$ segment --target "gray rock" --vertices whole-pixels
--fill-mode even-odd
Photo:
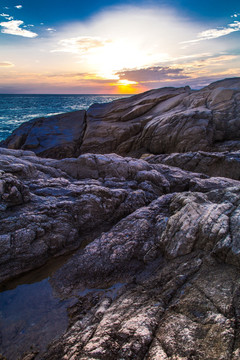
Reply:
[[[62,299],[74,296],[79,300],[69,307],[69,326],[64,335],[52,342],[45,352],[24,354],[31,358],[52,360],[69,359],[171,359],[239,359],[240,339],[237,325],[240,312],[239,294],[240,284],[239,280],[240,258],[239,242],[240,224],[240,182],[229,178],[215,177],[189,172],[178,168],[115,155],[84,154],[77,158],[57,160],[40,158],[31,153],[17,150],[1,149],[1,194],[10,194],[1,198],[4,207],[0,213],[1,226],[0,231],[0,263],[1,283],[6,285],[6,280],[43,265],[55,257],[82,246],[52,275],[50,280],[55,296]]]
[[[56,158],[70,157],[79,155],[79,149],[81,145],[85,127],[85,111],[83,110],[53,116],[45,118],[38,118],[22,124],[21,126],[14,131],[10,137],[8,137],[6,141],[2,142],[2,146],[12,149],[16,149],[31,150],[40,156]]]
[[[62,360],[85,360],[90,359],[113,360],[238,360],[240,356],[240,282],[239,278],[240,264],[240,201],[239,132],[240,80],[236,78],[216,82],[201,90],[167,88],[152,91],[108,104],[92,106],[87,112],[86,123],[81,125],[74,141],[66,144],[61,136],[44,144],[45,150],[39,145],[25,152],[26,135],[30,144],[37,120],[22,126],[24,135],[11,139],[13,145],[21,142],[20,150],[0,148],[0,285],[7,285],[8,280],[29,271],[49,264],[54,258],[73,252],[61,267],[51,273],[50,281],[55,297],[62,299],[77,299],[68,307],[69,327],[63,335],[49,344],[45,353],[34,345],[21,359]],[[35,153],[52,157],[57,159],[37,157]],[[62,158],[64,154],[73,158]],[[142,158],[132,158],[131,154]]]
[[[167,154],[148,156],[150,157],[145,156],[144,160],[152,164],[164,164],[180,168],[188,171],[192,171],[206,174],[210,176],[218,176],[230,178],[240,180],[240,151],[231,152],[209,152],[197,151],[199,152],[179,153]]]
[[[8,148],[21,149],[30,149],[39,155],[53,158],[76,157],[84,153],[99,153],[104,154],[113,152],[123,156],[132,156],[139,157],[146,152],[155,154],[176,153],[202,151],[212,152],[235,151],[240,149],[240,95],[239,78],[233,78],[217,82],[197,91],[192,90],[188,87],[180,88],[165,88],[154,90],[127,98],[114,101],[107,104],[94,104],[86,111],[81,111],[55,116],[48,119],[36,119],[22,125],[6,140],[0,145]]]
[[[122,220],[108,232],[96,239],[83,250],[79,252],[53,276],[51,282],[57,294],[64,296],[82,288],[96,288],[94,294],[96,302],[85,315],[83,301],[94,301],[89,295],[81,298],[72,311],[73,316],[71,326],[61,339],[52,344],[42,359],[200,359],[237,359],[239,355],[240,338],[236,326],[240,312],[239,293],[239,254],[235,249],[236,240],[229,241],[228,236],[235,240],[239,235],[239,199],[240,187],[211,191],[204,194],[187,192],[180,194],[164,195],[146,207],[136,211]],[[97,288],[107,287],[120,282],[125,284],[116,297],[111,297],[109,292],[97,299]]]
[[[212,185],[211,180],[206,176],[195,174],[163,165],[151,165],[144,161],[130,158],[123,158],[115,154],[107,155],[86,154],[74,159],[65,159],[59,160],[38,158],[33,153],[16,150],[0,149],[0,162],[1,170],[0,181],[1,201],[0,206],[1,236],[0,265],[1,272],[0,280],[3,281],[44,264],[52,257],[64,254],[79,246],[86,238],[91,239],[129,214],[153,201],[163,194],[192,189],[197,189],[204,192]],[[238,183],[233,180],[218,180],[218,188]],[[213,181],[215,187],[217,182]]]

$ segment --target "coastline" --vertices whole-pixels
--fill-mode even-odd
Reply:
[[[65,300],[68,324],[59,338],[48,340],[49,348],[38,346],[31,338],[26,340],[22,349],[15,350],[22,360],[33,359],[49,360],[72,359],[144,359],[149,360],[182,358],[211,359],[230,358],[237,360],[240,353],[240,339],[235,325],[238,320],[240,284],[239,280],[240,142],[240,78],[223,80],[195,92],[188,88],[163,88],[105,104],[96,104],[85,110],[33,120],[22,125],[0,146],[1,233],[0,268],[1,284],[33,271],[66,255],[66,261],[48,275],[45,284],[57,302],[51,311],[61,319],[59,304]],[[21,331],[25,330],[19,325],[9,337],[21,339]],[[15,360],[16,352],[12,356],[5,347],[2,352],[10,360]],[[36,338],[40,329],[35,329]]]

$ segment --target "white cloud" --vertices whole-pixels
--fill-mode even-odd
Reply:
[[[39,35],[31,31],[20,28],[21,25],[25,23],[24,22],[20,20],[13,20],[11,21],[5,22],[1,22],[0,24],[3,28],[1,31],[2,33],[20,36],[31,38],[37,37]]]
[[[205,40],[209,40],[221,37],[240,30],[240,22],[238,21],[234,21],[233,23],[229,24],[225,27],[209,29],[201,32],[197,34],[197,39],[186,41],[181,42],[181,44],[194,43]]]
[[[108,43],[112,41],[107,39],[102,39],[99,37],[92,37],[80,36],[80,37],[65,39],[59,41],[60,48],[55,50],[52,50],[52,52],[67,52],[79,54],[83,55],[97,48],[103,47]]]
[[[8,14],[2,13],[1,12],[0,16],[3,17],[8,20],[13,20],[13,17]]]
[[[224,41],[224,35],[228,32],[237,31],[238,23],[233,22],[237,19],[232,17],[223,27],[218,28],[216,24],[207,27],[205,22],[201,23],[168,9],[143,7],[117,6],[103,11],[84,21],[69,23],[62,27],[58,26],[55,33],[51,24],[46,24],[42,26],[41,36],[32,42],[29,48],[29,42],[15,42],[10,46],[1,47],[1,58],[11,60],[19,66],[16,72],[20,77],[22,69],[43,76],[54,73],[64,74],[68,72],[76,74],[80,72],[86,74],[83,79],[79,77],[67,78],[57,77],[57,81],[64,86],[71,83],[77,85],[86,84],[93,79],[101,81],[112,81],[111,86],[117,81],[131,81],[135,75],[137,80],[144,81],[144,86],[149,88],[158,86],[158,83],[150,83],[155,78],[159,79],[159,86],[164,86],[165,81],[175,81],[176,84],[183,83],[186,76],[197,77],[204,77],[231,69],[235,71],[240,61],[236,58],[210,60],[209,58],[219,54],[226,55],[233,54],[238,45],[234,36],[228,35],[230,41]],[[179,45],[182,41],[197,39],[194,48],[188,44]],[[164,73],[166,67],[173,69],[184,69],[174,76],[172,72]],[[17,23],[17,32],[25,30],[36,30]],[[23,79],[32,83],[36,75],[24,75]],[[2,68],[1,73],[11,72],[14,68]],[[200,38],[204,40],[213,39],[210,41],[199,41]],[[5,26],[2,30],[9,30]],[[35,63],[37,58],[40,63]],[[5,18],[0,18],[6,22]]]
[[[115,73],[121,69],[142,68],[169,61],[174,58],[184,55],[191,55],[182,52],[177,43],[186,39],[188,35],[200,31],[201,27],[197,24],[193,24],[187,19],[166,8],[146,7],[119,6],[100,13],[86,21],[72,24],[68,24],[65,28],[58,30],[57,36],[58,40],[51,52],[56,53],[60,51],[66,53],[64,56],[67,62],[67,53],[75,55],[71,59],[88,71],[96,73],[100,76],[112,78]]]
[[[15,66],[13,63],[5,61],[1,62],[0,63],[0,67],[11,67]]]
[[[54,32],[57,31],[53,28],[47,28],[46,30],[50,32]]]
[[[15,5],[15,8],[20,9],[24,6],[21,5],[17,5],[16,7]]]

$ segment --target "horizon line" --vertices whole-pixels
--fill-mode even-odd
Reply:
[[[0,95],[18,95],[22,96],[27,95],[27,96],[36,95],[54,95],[52,96],[61,95],[67,95],[72,96],[76,95],[77,96],[81,95],[88,96],[125,96],[138,95],[136,94],[102,94],[91,94],[78,93],[80,94],[72,93],[74,94],[68,93],[46,93],[48,94],[42,93],[28,93],[24,94],[18,93],[0,93]]]

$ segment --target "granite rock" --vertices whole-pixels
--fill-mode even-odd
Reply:
[[[240,110],[240,94],[239,77],[216,82],[198,91],[192,90],[188,87],[178,88],[164,88],[150,91],[137,95],[105,104],[94,104],[88,110],[53,116],[48,119],[36,119],[22,125],[14,131],[11,136],[1,143],[1,146],[16,149],[31,149],[40,156],[56,158],[76,157],[84,153],[99,153],[104,154],[113,152],[123,156],[132,156],[139,157],[145,153],[160,154],[180,152],[203,151],[217,152],[222,151],[235,151],[240,149],[240,120],[239,116]]]
[[[85,129],[85,111],[81,110],[64,114],[54,115],[50,117],[33,119],[28,122],[24,123],[11,134],[7,139],[8,140],[2,142],[2,145],[10,149],[17,149],[30,150],[36,153],[37,155],[45,157],[58,158],[70,157],[79,155],[79,149],[81,145],[83,136]]]
[[[0,213],[1,225],[0,235],[1,239],[0,262],[1,275],[0,280],[3,281],[44,264],[52,257],[61,255],[70,251],[102,231],[109,228],[123,218],[140,208],[150,203],[161,195],[178,191],[196,190],[204,192],[213,187],[223,188],[236,185],[237,181],[220,178],[215,180],[205,175],[193,173],[159,164],[153,165],[141,160],[130,158],[124,158],[115,154],[104,155],[90,154],[85,154],[75,158],[58,160],[38,158],[34,153],[18,150],[0,149],[0,159],[1,173],[0,177],[1,191]]]
[[[201,173],[206,174],[210,176],[218,176],[230,178],[240,180],[240,151],[218,152],[209,152],[197,151],[199,152],[179,153],[166,154],[146,156],[145,155],[144,160],[152,164],[165,164],[171,166],[177,167],[188,171],[192,171]]]
[[[219,81],[195,92],[188,87],[178,89],[166,88],[115,101],[109,104],[93,105],[86,114],[74,112],[76,128],[67,140],[59,134],[44,140],[47,121],[35,120],[23,125],[3,145],[9,148],[0,148],[0,283],[4,288],[11,279],[38,268],[48,266],[54,259],[68,253],[68,259],[51,273],[50,283],[55,297],[64,300],[76,299],[68,308],[69,326],[63,335],[50,343],[46,351],[29,345],[29,353],[21,354],[21,360],[94,360],[238,360],[240,356],[240,215],[240,199],[239,134],[240,80],[236,78]],[[37,127],[41,128],[39,142],[34,144]],[[49,124],[58,120],[52,117]]]

